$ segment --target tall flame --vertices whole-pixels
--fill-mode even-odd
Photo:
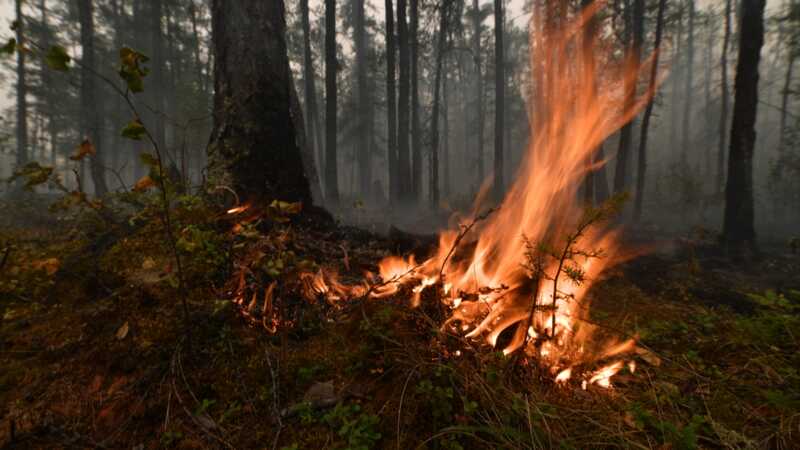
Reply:
[[[587,308],[585,295],[593,280],[614,261],[619,239],[616,232],[598,228],[588,228],[577,243],[580,248],[603,249],[604,258],[577,257],[575,262],[584,275],[582,284],[574,282],[551,261],[543,268],[547,276],[532,280],[527,266],[525,238],[530,242],[544,242],[571,232],[582,215],[583,205],[577,198],[579,186],[588,173],[604,163],[592,164],[595,152],[606,138],[625,124],[649,101],[649,94],[634,100],[626,93],[651,62],[640,65],[617,60],[610,50],[586,30],[600,6],[598,2],[558,29],[532,31],[531,44],[537,50],[531,69],[535,71],[536,105],[532,107],[531,139],[515,180],[496,211],[479,223],[475,222],[480,205],[477,201],[472,215],[464,219],[458,230],[441,232],[439,247],[434,256],[419,265],[412,258],[389,257],[378,263],[383,282],[367,291],[373,298],[396,294],[402,285],[411,286],[413,307],[420,303],[420,291],[441,281],[444,304],[450,307],[451,315],[443,326],[465,333],[468,338],[482,338],[495,347],[506,330],[508,338],[502,338],[505,354],[522,350],[550,369],[557,382],[566,382],[580,366],[605,360],[606,366],[588,373],[583,381],[605,387],[611,387],[610,378],[625,365],[620,361],[608,362],[608,358],[632,350],[633,342],[599,344],[591,338],[593,327],[585,323]],[[470,243],[468,254],[453,255],[453,249],[459,242]]]

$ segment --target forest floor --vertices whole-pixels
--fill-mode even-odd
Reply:
[[[389,238],[284,211],[280,205],[254,221],[232,216],[188,196],[177,201],[172,216],[182,260],[180,283],[155,205],[140,202],[141,210],[117,207],[127,220],[110,223],[92,207],[79,212],[49,212],[38,202],[0,205],[1,211],[15,211],[18,219],[0,218],[0,395],[0,448],[400,448],[678,448],[800,448],[800,258],[787,247],[769,249],[761,259],[742,267],[715,255],[711,239],[667,239],[659,249],[608,271],[591,289],[591,319],[619,333],[639,337],[638,370],[620,372],[612,389],[555,384],[534,367],[475,342],[469,343],[440,333],[441,311],[432,307],[409,308],[405,291],[391,298],[345,301],[337,305],[304,300],[301,272],[324,267],[338,270],[342,280],[356,282],[383,256],[397,252],[426,252],[424,241]],[[266,289],[289,326],[273,328],[272,317],[257,318],[231,301],[237,291],[260,295]],[[182,304],[185,298],[189,317],[188,334]]]

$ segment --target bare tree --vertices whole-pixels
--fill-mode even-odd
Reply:
[[[94,73],[96,69],[95,60],[93,4],[92,0],[79,0],[78,5],[81,28],[82,61],[81,72],[81,132],[94,148],[95,150],[90,160],[90,167],[95,194],[99,196],[105,195],[107,191],[102,160],[101,143],[102,129],[98,106],[96,99],[97,90]]]
[[[723,228],[723,241],[728,249],[735,253],[745,250],[755,251],[754,205],[753,188],[753,167],[752,162],[756,136],[755,128],[758,103],[758,90],[760,54],[764,39],[764,16],[765,0],[742,0],[741,5],[740,39],[735,84],[735,94],[730,142],[724,223]]]
[[[642,213],[642,208],[647,165],[647,147],[648,131],[654,105],[654,101],[650,101],[646,108],[642,120],[638,153],[638,167],[636,185],[636,192],[634,210],[634,216],[635,220],[640,220]],[[666,7],[666,0],[659,0],[656,24],[656,28],[654,46],[654,54],[648,86],[648,90],[651,95],[655,96],[655,90],[657,86],[657,78],[659,58],[659,52],[662,38],[664,21],[664,15]]]
[[[397,127],[396,82],[395,78],[396,68],[396,52],[393,4],[392,0],[386,0],[385,4],[386,24],[386,51],[387,71],[386,75],[387,103],[387,155],[389,178],[389,199],[390,203],[396,202],[398,195],[397,150]]]
[[[724,29],[723,40],[720,59],[721,77],[721,101],[717,163],[717,177],[716,182],[717,192],[721,194],[724,183],[725,175],[724,171],[726,139],[729,103],[728,74],[728,66],[727,55],[731,34],[731,18],[732,0],[726,0],[724,12]]]
[[[17,55],[17,113],[16,136],[16,154],[18,167],[24,166],[28,161],[28,152],[27,99],[26,62],[26,52],[18,50]],[[15,21],[16,29],[16,37],[18,45],[24,45],[24,18],[22,12],[22,0],[15,0],[15,9],[16,17]]]
[[[493,195],[496,201],[501,201],[504,191],[503,168],[503,138],[504,134],[505,90],[505,85],[506,81],[505,77],[504,50],[504,9],[503,0],[494,0],[495,32],[495,116],[494,143],[494,172]]]
[[[336,55],[336,0],[325,0],[325,15],[326,31],[325,35],[326,101],[326,141],[325,148],[326,154],[325,179],[326,187],[325,191],[326,201],[334,205],[339,202],[337,142],[337,132],[338,128],[337,121],[337,79],[338,65]]]

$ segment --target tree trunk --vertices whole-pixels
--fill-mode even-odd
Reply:
[[[739,52],[735,83],[735,94],[730,141],[725,211],[723,230],[723,240],[727,248],[736,253],[746,249],[755,251],[753,179],[753,154],[756,137],[755,127],[758,102],[758,90],[760,54],[764,38],[764,16],[765,0],[742,0]]]
[[[317,105],[315,79],[313,64],[311,45],[309,10],[308,0],[301,0],[301,17],[303,32],[304,58],[303,69],[304,92],[305,102],[305,125],[307,132],[307,140],[308,144],[313,150],[316,160],[316,166],[318,169],[318,175],[322,178],[321,174],[324,166],[324,156],[321,143],[320,132],[317,126],[318,123],[316,119],[317,111]]]
[[[209,178],[211,183],[233,188],[243,201],[269,202],[276,199],[311,205],[311,193],[303,166],[301,149],[297,141],[298,119],[292,112],[293,87],[286,49],[284,7],[283,1],[240,0],[235,2],[212,0],[212,36],[215,64],[214,124],[209,149]]]
[[[338,108],[337,101],[337,79],[338,65],[336,51],[336,0],[325,0],[325,15],[326,31],[325,35],[326,75],[326,142],[325,146],[326,156],[325,176],[326,190],[326,201],[334,205],[338,204],[339,200],[338,177],[337,137],[338,126],[337,121]]]
[[[386,24],[386,46],[387,76],[386,80],[387,98],[387,158],[389,182],[389,200],[390,204],[394,204],[398,198],[398,193],[397,152],[397,126],[396,83],[395,79],[396,65],[395,57],[396,53],[393,4],[392,0],[386,0],[385,4]]]
[[[369,168],[371,163],[370,158],[370,148],[369,127],[368,123],[371,119],[369,112],[370,100],[367,75],[367,54],[368,50],[365,20],[364,0],[355,0],[355,11],[354,40],[356,55],[356,74],[358,107],[357,112],[357,159],[359,179],[358,191],[362,197],[368,196],[371,186]]]
[[[410,74],[409,36],[406,15],[406,0],[397,0],[397,18],[399,49],[399,91],[398,114],[398,166],[400,196],[405,203],[412,203],[413,194],[410,169],[409,150],[409,100],[410,88],[409,84]]]
[[[503,146],[505,101],[504,103],[505,89],[504,46],[504,19],[503,0],[494,0],[495,30],[495,63],[496,67],[495,86],[495,93],[496,97],[495,104],[494,155],[494,172],[493,195],[496,201],[501,201],[504,193],[503,166]]]
[[[592,98],[596,93],[596,63],[591,53],[594,46],[597,30],[597,19],[594,13],[587,21],[582,38],[582,49],[584,61],[586,62],[584,80],[591,80],[591,84],[587,88],[592,91],[588,98]],[[591,167],[593,163],[591,154],[587,159],[587,173],[584,179],[583,188],[583,200],[586,205],[593,205],[595,194],[595,177]],[[594,0],[581,0],[581,10],[586,11],[592,7]]]
[[[450,0],[444,0],[440,9],[440,20],[439,24],[434,86],[433,102],[431,122],[431,130],[430,169],[431,173],[430,180],[430,202],[433,209],[438,208],[440,196],[439,185],[439,157],[438,153],[439,137],[439,124],[440,102],[441,84],[444,54],[446,50],[445,46],[447,38],[447,16],[450,3]]]
[[[477,184],[480,185],[483,181],[485,175],[484,162],[484,115],[483,92],[483,80],[481,50],[481,27],[479,3],[478,0],[473,0],[473,54],[475,66],[476,88],[476,96],[477,122],[475,125],[477,129],[476,147],[477,159]]]
[[[677,7],[679,7],[676,19],[678,22],[677,26],[678,30],[675,39],[673,55],[671,64],[673,69],[670,75],[671,81],[670,124],[670,132],[669,136],[670,144],[669,148],[674,152],[680,151],[677,147],[678,123],[679,119],[678,115],[679,111],[678,107],[679,85],[679,73],[678,71],[681,51],[681,47],[683,40],[683,11],[682,0],[679,0]]]
[[[631,29],[628,33],[629,44],[626,50],[626,64],[633,70],[640,65],[641,49],[643,37],[644,0],[633,0],[633,5]],[[628,161],[630,157],[632,141],[633,119],[621,128],[614,180],[614,193],[620,193],[626,190],[628,186]],[[632,109],[636,100],[637,86],[637,77],[634,76],[631,80],[626,80],[625,91],[625,111]]]
[[[102,146],[101,138],[102,134],[101,119],[96,98],[97,90],[93,73],[96,69],[95,61],[93,4],[92,0],[79,0],[78,5],[81,29],[82,62],[81,75],[81,130],[84,139],[88,139],[94,146],[96,153],[90,156],[90,167],[94,188],[95,195],[102,196],[107,193],[101,150]]]
[[[731,16],[732,0],[726,0],[724,14],[724,33],[720,59],[721,75],[721,104],[719,128],[719,135],[717,161],[717,177],[716,182],[717,192],[721,194],[724,183],[725,175],[724,171],[725,159],[726,135],[727,131],[729,94],[728,83],[728,66],[727,55],[731,34]]]
[[[712,101],[711,87],[712,67],[711,63],[713,59],[713,47],[715,43],[716,31],[712,26],[712,18],[709,14],[706,18],[705,24],[708,31],[708,41],[706,47],[704,70],[705,111],[705,127],[703,131],[704,139],[703,145],[704,149],[704,168],[703,173],[708,174],[712,174],[712,147],[710,144],[713,139],[713,126],[710,113]]]
[[[636,185],[636,192],[634,210],[634,219],[637,221],[641,219],[646,177],[647,161],[647,143],[649,126],[654,106],[657,86],[657,79],[660,49],[663,31],[664,20],[664,16],[666,5],[666,0],[659,0],[656,24],[656,28],[654,46],[654,53],[648,87],[648,92],[654,98],[648,104],[645,110],[642,120],[638,153],[638,165]]]
[[[28,153],[27,100],[26,61],[26,52],[22,51],[17,51],[17,113],[16,136],[16,147],[17,167],[21,167],[28,163]],[[16,0],[15,4],[16,20],[17,27],[16,34],[17,43],[21,46],[24,45],[24,18],[22,14],[22,0]]]
[[[779,126],[779,136],[778,151],[779,157],[783,157],[785,153],[786,140],[788,104],[791,93],[791,84],[793,77],[793,69],[796,57],[796,51],[791,47],[787,49],[788,58],[782,91],[781,108]],[[781,168],[779,163],[779,173]]]
[[[449,118],[449,103],[450,97],[448,89],[448,73],[445,67],[442,78],[443,108],[443,124],[442,129],[443,139],[442,168],[443,175],[442,186],[442,195],[446,201],[450,193],[450,141]]]
[[[151,73],[152,84],[149,88],[151,101],[151,105],[154,109],[153,117],[154,135],[155,141],[164,152],[166,150],[165,109],[165,83],[164,70],[165,66],[164,61],[164,39],[162,30],[163,8],[163,0],[151,0],[150,26],[151,48],[152,48]]]
[[[694,51],[694,29],[695,9],[694,0],[687,0],[688,12],[688,30],[687,43],[686,66],[685,70],[684,107],[682,117],[681,159],[685,169],[688,169],[688,151],[690,144],[691,130],[692,102],[694,97],[693,90],[693,73]]]
[[[411,123],[412,183],[412,194],[415,201],[419,200],[422,193],[422,160],[421,137],[420,112],[419,87],[419,43],[418,39],[419,29],[419,0],[410,0],[410,25],[409,36],[411,48]]]

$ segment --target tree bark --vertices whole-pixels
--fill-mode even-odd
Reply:
[[[791,93],[791,83],[793,79],[793,67],[794,67],[797,54],[793,48],[790,47],[786,49],[788,55],[783,87],[781,93],[782,97],[781,102],[781,106],[779,126],[779,136],[778,151],[779,157],[784,157],[786,150],[786,140],[788,104]],[[780,164],[779,166],[779,174],[780,172]]]
[[[732,0],[726,0],[724,14],[724,33],[720,59],[721,77],[721,103],[719,129],[719,135],[717,161],[717,174],[716,185],[718,193],[722,193],[725,177],[724,167],[725,161],[726,134],[727,132],[729,92],[728,85],[728,65],[727,56],[731,35],[731,18]]]
[[[325,0],[325,21],[326,25],[325,42],[326,68],[326,140],[325,149],[326,153],[325,180],[326,186],[325,193],[327,202],[334,205],[339,203],[337,141],[338,132],[337,116],[338,112],[337,97],[337,79],[338,65],[336,51],[336,0]]]
[[[95,195],[102,196],[107,193],[107,186],[105,181],[101,150],[102,144],[101,140],[102,132],[100,112],[97,100],[97,89],[93,72],[96,71],[94,43],[94,29],[93,6],[92,0],[79,0],[78,5],[81,28],[82,61],[81,76],[81,129],[84,139],[88,139],[94,146],[96,153],[90,156],[90,169],[93,182]]]
[[[292,113],[293,88],[286,46],[284,8],[283,1],[240,0],[235,2],[212,0],[212,36],[215,64],[214,124],[209,149],[209,182],[234,188],[241,200],[265,203],[277,199],[311,205],[311,193],[303,166],[301,149],[298,144],[297,135],[299,126],[297,114]]]
[[[735,83],[735,94],[729,152],[728,173],[723,231],[723,241],[728,249],[735,253],[745,250],[755,251],[754,205],[753,188],[753,155],[756,138],[755,126],[757,113],[760,52],[763,45],[764,35],[764,16],[765,0],[742,0],[739,51]]]
[[[648,104],[645,110],[642,120],[638,153],[638,164],[635,201],[634,210],[634,219],[637,221],[641,219],[646,177],[647,161],[647,143],[649,126],[654,106],[657,84],[657,79],[660,49],[663,31],[664,20],[664,16],[666,5],[666,0],[659,0],[658,6],[657,19],[654,46],[654,53],[648,87],[648,93],[654,98]]]
[[[504,47],[504,9],[503,0],[494,0],[495,30],[495,63],[496,67],[495,86],[495,93],[496,97],[495,104],[494,155],[494,172],[493,195],[496,201],[501,201],[504,193],[503,166],[503,138],[504,134],[505,88]]]
[[[394,204],[398,198],[398,193],[397,152],[397,127],[396,82],[395,78],[396,70],[396,51],[393,4],[392,0],[385,0],[386,27],[386,46],[387,76],[386,80],[387,98],[387,156],[389,183],[389,200],[390,204]]]
[[[27,100],[26,61],[26,53],[23,51],[17,51],[17,101],[16,148],[17,167],[21,167],[28,163],[28,153]],[[24,18],[22,14],[22,0],[15,0],[16,26],[16,39],[19,46],[24,45]]]

